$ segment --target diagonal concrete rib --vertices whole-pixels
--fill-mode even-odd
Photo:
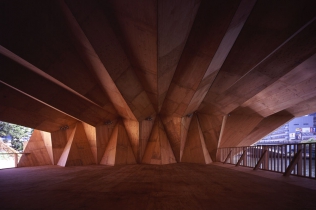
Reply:
[[[146,91],[148,96],[156,111],[159,112],[168,90],[170,84],[189,34],[197,11],[201,1],[191,0],[159,0],[137,1],[115,0],[103,3],[103,7],[114,30],[128,56],[131,63],[136,74]]]
[[[230,51],[246,21],[256,2],[256,0],[248,1],[250,0],[242,0],[228,28],[226,33],[221,42],[208,68],[205,73],[205,74],[189,104],[185,112],[185,114],[191,113],[198,109],[204,98],[210,88],[226,58]]]
[[[316,64],[316,54],[315,54],[309,58],[296,67],[291,71],[282,77],[262,91],[257,94],[253,97],[241,105],[244,107],[248,107],[260,114],[262,116],[266,117],[285,109],[289,108],[297,104],[310,99],[314,97],[316,92],[316,85],[315,81],[316,77],[316,72],[314,68]],[[313,111],[309,112],[312,113]]]
[[[294,1],[290,4],[284,4],[283,2],[270,0],[258,0],[243,29],[228,56],[210,90],[215,93],[221,93],[229,88],[242,77],[250,71],[279,47],[288,39],[299,30],[308,22],[313,19],[316,13],[315,1],[311,0],[306,0],[304,4],[300,2]],[[266,18],[262,19],[263,15]]]
[[[222,138],[218,146],[219,148],[223,147],[236,146],[241,142],[242,142],[245,137],[250,134],[251,131],[262,121],[263,117],[256,113],[252,113],[252,111],[247,108],[239,108],[233,112],[229,115],[227,116],[227,120],[225,126],[225,127],[222,133]]]
[[[268,5],[266,1],[259,0],[256,4],[243,29],[226,59],[221,69],[199,108],[199,112],[210,113],[227,114],[258,93],[288,72],[313,53],[313,34],[315,30],[312,25],[312,21],[315,16],[316,9],[313,5],[314,1],[306,1],[306,4],[295,2],[285,5],[280,2],[272,1]],[[262,33],[254,33],[254,30],[260,32]],[[266,18],[262,20],[264,14]],[[301,46],[304,45],[304,50]]]
[[[124,99],[122,95],[116,86],[114,82],[105,68],[99,57],[95,51],[74,17],[68,7],[63,0],[59,0],[59,4],[67,22],[70,34],[74,37],[74,43],[76,47],[82,58],[86,64],[95,75],[101,85],[103,89],[109,97],[115,108],[119,114],[121,116],[127,119],[136,120],[135,116]]]
[[[140,80],[137,76],[134,69],[131,64],[117,36],[114,32],[115,25],[111,25],[110,17],[106,17],[106,12],[102,9],[102,5],[95,0],[86,0],[79,2],[75,0],[67,0],[66,3],[87,38],[109,74],[115,83],[118,89],[134,114],[138,120],[142,120],[147,117],[155,114],[154,108]]]
[[[50,132],[52,132],[60,129],[61,126],[68,125],[72,124],[77,121],[72,117],[46,105],[33,99],[22,93],[4,84],[0,84],[0,98],[2,98],[0,105],[0,120],[40,130]]]
[[[188,133],[187,140],[184,147],[183,155],[181,159],[181,162],[185,162],[203,164],[210,164],[212,161],[208,149],[207,151],[207,146],[206,146],[204,137],[202,133],[201,126],[198,118],[196,114],[192,115],[192,120],[189,127]]]
[[[136,74],[139,80],[146,91],[148,97],[156,112],[158,111],[157,98],[158,87],[157,84],[157,28],[157,13],[158,1],[156,0],[137,1],[115,0],[110,0],[108,1],[100,1],[111,25],[123,47]]]
[[[245,102],[256,95],[288,73],[295,70],[295,68],[316,53],[316,17],[315,17],[298,30],[275,50],[266,57],[257,65],[243,76],[230,87],[219,95],[211,91],[207,95],[202,104],[199,110],[206,113],[209,112],[209,107],[213,107],[218,111],[227,114],[232,111]]]
[[[4,55],[5,56],[19,64],[25,67],[29,70],[48,80],[65,89],[72,93],[89,102],[94,104],[95,105],[100,107],[101,108],[100,106],[91,100],[84,96],[80,94],[66,85],[61,82],[43,71],[15,54],[4,47],[0,45],[0,54]]]
[[[188,38],[192,25],[196,16],[197,11],[201,3],[194,0],[186,0],[184,4],[182,0],[159,0],[158,3],[158,49],[158,57],[157,61],[158,63],[157,78],[158,82],[157,87],[157,102],[155,102],[158,106],[158,111],[160,111],[165,98],[173,76]]]
[[[316,97],[312,97],[314,98],[309,99],[294,105],[293,106],[286,109],[286,111],[290,112],[292,114],[296,117],[298,117],[312,113],[316,112]]]
[[[116,118],[117,115],[109,112],[98,106],[86,100],[69,90],[62,87],[22,65],[1,54],[0,55],[0,63],[3,69],[6,70],[0,72],[0,81],[7,86],[47,106],[74,118],[88,123],[92,125],[96,125],[105,121]]]
[[[114,119],[117,115],[117,113],[111,113],[104,109],[94,102],[49,75],[38,68],[7,49],[0,45],[0,56],[3,56],[1,60],[3,62],[3,66],[15,66],[14,71],[24,74],[30,73],[26,79],[21,82],[17,84],[13,82],[14,78],[14,74],[7,72],[2,72],[2,78],[0,78],[0,82],[5,85],[47,106],[72,118],[80,121],[84,121],[90,124],[95,125],[101,122],[101,117],[105,120]],[[68,103],[65,101],[61,102],[52,101],[52,98],[47,97],[53,92],[48,92],[45,97],[43,94],[42,96],[39,90],[44,90],[46,87],[52,90],[60,92],[60,97],[66,97],[67,99],[75,101],[74,104]],[[79,112],[75,109],[70,112],[65,111],[71,108],[70,107],[75,105],[80,100],[82,105]],[[44,81],[48,82],[37,90],[32,88],[28,84],[32,83],[39,84]],[[90,117],[96,115],[100,115],[95,120]],[[88,114],[83,117],[83,113]],[[68,104],[66,106],[62,104]],[[24,86],[27,88],[22,88]],[[41,80],[41,82],[37,81]]]
[[[73,116],[68,114],[68,113],[62,111],[57,108],[56,108],[48,103],[45,102],[33,96],[32,95],[25,92],[7,83],[0,79],[0,83],[24,95],[25,96],[34,100],[41,103],[42,104],[53,109],[62,113],[70,117],[80,121],[80,120]]]
[[[171,115],[179,117],[184,116],[189,105],[193,97],[205,75],[206,72],[224,36],[239,5],[239,1],[228,2],[216,1],[202,1],[198,11],[188,39],[170,86],[161,110],[162,115]]]
[[[237,145],[238,147],[251,145],[261,139],[269,133],[274,131],[276,129],[283,125],[294,117],[292,114],[286,111],[282,111],[277,113],[276,113],[265,118],[261,121],[260,122],[247,136]]]

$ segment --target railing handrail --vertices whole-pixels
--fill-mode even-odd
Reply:
[[[248,146],[231,147],[222,147],[217,149],[226,149],[239,148],[243,148],[247,147],[248,148],[262,146],[266,146],[264,147],[269,146],[275,146],[290,145],[301,145],[312,144],[316,144],[316,142],[313,142],[309,143],[299,143],[283,144],[274,144],[264,145]]]
[[[296,143],[284,144],[264,145],[246,146],[232,147],[228,147],[218,148],[217,153],[217,161],[225,163],[233,164],[239,167],[239,165],[258,169],[258,168],[269,171],[280,172],[287,175],[291,174],[299,176],[303,176],[311,178],[316,178],[315,172],[316,165],[315,154],[316,142],[308,142],[304,143]]]

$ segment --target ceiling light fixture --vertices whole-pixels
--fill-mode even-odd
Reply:
[[[65,130],[69,129],[69,126],[67,125],[63,125],[65,126],[61,126],[60,129],[61,130]]]

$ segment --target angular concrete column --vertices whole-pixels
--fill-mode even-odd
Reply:
[[[129,138],[122,120],[119,120],[114,129],[101,161],[100,164],[105,165],[119,165],[132,164],[136,164],[136,161],[132,148]]]
[[[207,149],[200,125],[196,114],[195,113],[192,117],[191,123],[188,132],[187,140],[186,141],[181,162],[198,163],[203,164],[207,164],[212,163],[212,161],[209,153]]]
[[[183,118],[177,117],[161,117],[162,121],[164,125],[165,129],[167,135],[174,154],[177,161],[178,162],[180,162],[183,152],[184,146],[186,141],[188,130],[190,124],[191,118],[189,117],[181,117]]]
[[[68,140],[66,145],[57,164],[57,165],[64,166],[72,166],[89,165],[96,164],[95,159],[91,150],[90,144],[86,134],[82,123],[78,122],[67,130],[67,138]]]
[[[176,163],[176,160],[170,144],[168,139],[163,125],[159,116],[157,116],[148,142],[146,148],[142,161],[142,163],[151,164],[155,164],[160,165],[165,164]]]
[[[25,148],[24,153],[31,153],[29,154],[23,154],[18,164],[18,167],[41,166],[42,165],[51,165],[53,164],[52,159],[52,153],[48,152],[49,147],[50,136],[49,133],[37,130],[34,130]]]

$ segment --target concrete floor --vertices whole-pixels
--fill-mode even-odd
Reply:
[[[0,170],[0,209],[316,209],[316,190],[315,186],[316,180],[293,177],[284,177],[280,174],[259,171],[253,172],[250,168],[237,167],[233,168],[229,165],[218,164],[202,165],[180,163],[160,166],[152,165],[104,166],[59,167],[54,166],[8,169]],[[300,181],[310,188],[299,186]],[[265,174],[268,178],[262,177],[258,174]]]

